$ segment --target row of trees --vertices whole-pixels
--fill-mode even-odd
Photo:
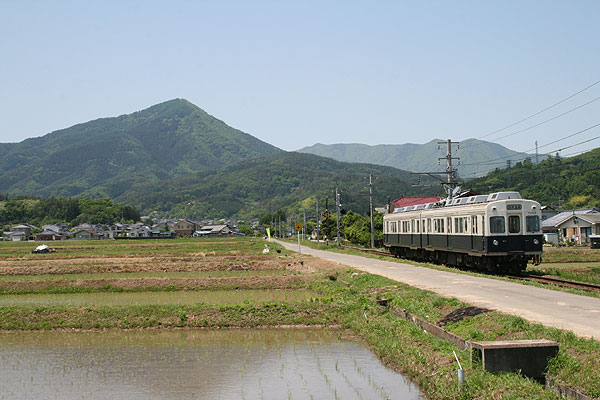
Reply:
[[[26,223],[37,225],[56,223],[64,223],[75,225],[82,223],[101,224],[111,224],[119,221],[128,222],[140,221],[140,213],[131,206],[116,204],[110,199],[68,198],[12,198],[2,195],[0,199],[0,220],[4,226],[19,223]]]
[[[342,240],[346,240],[357,245],[367,246],[370,244],[371,230],[370,217],[359,214],[352,211],[349,211],[340,217],[340,233]],[[279,210],[274,213],[265,214],[260,220],[261,226],[270,227],[272,233],[281,236],[279,232],[279,221],[281,221],[286,228],[289,224],[284,211]],[[332,241],[337,235],[337,218],[335,214],[330,214],[328,218],[321,216],[320,227],[320,239],[326,235]],[[380,244],[383,238],[383,214],[375,212],[374,217],[374,230],[375,242]],[[306,222],[305,232],[310,235],[317,226],[317,222],[313,219]]]

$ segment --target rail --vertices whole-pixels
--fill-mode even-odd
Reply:
[[[587,291],[596,292],[600,292],[600,285],[592,283],[569,280],[563,278],[546,275],[541,276],[529,274],[523,274],[521,275],[503,275],[506,277],[515,280],[530,281],[544,284],[577,289]],[[389,257],[393,257],[395,256],[385,251],[346,246],[344,248],[350,249],[367,253]]]
[[[585,291],[600,292],[600,285],[592,283],[569,280],[557,277],[546,275],[541,276],[528,274],[514,276],[512,275],[506,275],[507,278],[518,280],[522,280],[558,286],[563,287],[579,289]]]

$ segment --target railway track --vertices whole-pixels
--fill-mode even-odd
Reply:
[[[545,284],[578,289],[587,291],[596,292],[600,293],[600,285],[591,283],[576,281],[569,280],[558,277],[548,275],[540,276],[528,274],[524,274],[516,276],[510,275],[506,275],[507,278],[518,280],[522,280],[536,282]]]
[[[385,256],[390,257],[395,257],[393,255],[386,251],[375,250],[371,249],[360,248],[348,246],[344,246],[344,248],[349,249],[355,250],[367,253]]]
[[[539,283],[583,290],[586,291],[596,292],[600,293],[600,285],[591,283],[568,280],[558,277],[547,275],[540,276],[528,274],[524,274],[522,275],[504,275],[508,278],[518,280],[530,281]],[[388,252],[376,250],[345,246],[345,248],[351,249],[367,253],[391,257],[395,257]]]

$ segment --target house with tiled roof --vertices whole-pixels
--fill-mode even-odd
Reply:
[[[391,202],[390,212],[393,212],[394,209],[422,204],[441,202],[441,198],[437,196],[423,196],[419,197],[401,197]]]
[[[570,241],[579,244],[589,243],[589,235],[600,235],[600,210],[593,208],[584,209],[564,211],[543,221],[542,222],[542,229],[545,234],[552,233],[557,234],[559,241]]]

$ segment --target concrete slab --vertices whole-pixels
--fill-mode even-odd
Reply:
[[[543,339],[541,340],[523,340],[470,342],[472,362],[474,357],[481,360],[483,367],[487,370],[494,373],[501,372],[520,372],[525,376],[540,380],[544,379],[549,360],[557,355],[559,347],[557,342]]]

